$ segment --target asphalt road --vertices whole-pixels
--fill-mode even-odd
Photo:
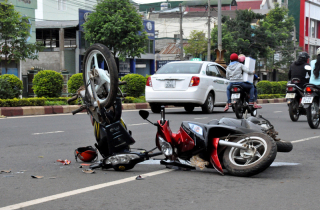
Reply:
[[[262,173],[253,177],[247,178],[236,177],[227,175],[222,176],[212,169],[188,171],[169,170],[159,164],[140,164],[130,171],[122,172],[117,172],[113,170],[96,170],[96,174],[84,174],[74,158],[73,152],[77,147],[86,146],[94,144],[93,128],[88,116],[84,113],[73,116],[70,114],[23,117],[15,117],[0,119],[0,170],[11,170],[12,173],[0,173],[0,210],[7,209],[74,209],[199,209],[302,209],[319,209],[320,139],[320,129],[313,130],[309,128],[305,116],[301,116],[298,122],[291,122],[288,113],[286,104],[263,104],[263,109],[258,112],[271,121],[279,133],[279,137],[293,142],[294,148],[291,153],[278,153],[275,161],[272,166]],[[136,142],[134,146],[149,149],[153,148],[156,128],[139,117],[138,110],[123,111],[123,118],[130,129]],[[236,118],[233,112],[224,113],[222,108],[215,108],[213,115],[202,114],[198,107],[191,115],[179,108],[167,109],[166,118],[170,120],[171,131],[177,131],[182,121],[186,120],[191,121],[205,122],[223,117]],[[71,165],[65,166],[56,162],[57,158],[71,160]],[[149,119],[154,122],[160,118],[160,114],[151,113]],[[45,176],[41,179],[32,179],[31,175]],[[142,175],[145,180],[134,180],[137,175]]]

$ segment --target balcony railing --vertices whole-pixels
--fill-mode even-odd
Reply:
[[[45,48],[59,48],[60,44],[59,46],[59,40],[43,40],[39,39],[39,40],[36,41],[39,42],[40,42],[44,44]],[[64,42],[64,47],[67,48],[77,48],[76,41],[76,39],[65,39]]]

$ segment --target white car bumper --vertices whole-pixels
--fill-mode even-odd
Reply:
[[[182,91],[172,91],[174,90],[166,91],[155,91],[150,87],[147,86],[145,90],[145,97],[147,102],[152,103],[164,103],[168,104],[189,103],[193,103],[203,105],[206,99],[206,89],[204,89],[197,87],[190,87],[186,90]]]

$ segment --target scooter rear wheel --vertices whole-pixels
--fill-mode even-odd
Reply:
[[[297,108],[298,106],[298,104],[296,100],[293,100],[292,103],[289,104],[289,113],[290,119],[294,122],[298,120],[299,118],[299,113]]]
[[[83,79],[86,89],[86,99],[88,103],[96,107],[103,107],[108,108],[112,106],[114,102],[117,95],[118,87],[118,72],[117,68],[116,63],[112,54],[109,49],[105,46],[101,44],[94,44],[88,48],[84,57],[83,62]]]
[[[319,99],[315,98],[314,98],[312,103],[311,104],[307,109],[306,111],[307,113],[307,120],[310,127],[310,128],[315,129],[319,127],[319,105],[317,101]]]
[[[265,170],[271,165],[275,158],[277,153],[277,149],[275,141],[270,137],[264,134],[258,133],[251,133],[239,137],[231,142],[233,142],[242,144],[246,143],[250,145],[250,149],[245,150],[233,147],[229,147],[224,151],[223,158],[223,163],[229,174],[236,176],[247,177],[255,175]],[[247,137],[251,138],[247,141],[246,139]]]
[[[241,98],[235,105],[235,109],[234,109],[236,117],[239,119],[242,119],[243,117],[243,102]]]

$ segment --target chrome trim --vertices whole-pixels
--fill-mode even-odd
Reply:
[[[219,143],[219,145],[223,146],[227,146],[243,149],[248,149],[247,147],[243,146],[243,144],[236,143],[223,140],[220,140]]]

